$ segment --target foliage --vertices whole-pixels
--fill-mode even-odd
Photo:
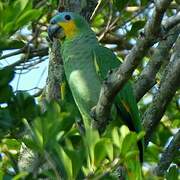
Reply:
[[[140,165],[138,157],[137,141],[143,138],[144,132],[137,134],[132,132],[125,126],[118,127],[111,123],[103,134],[91,128],[84,130],[79,125],[80,118],[76,108],[70,106],[66,101],[58,103],[54,102],[47,103],[47,108],[45,112],[42,112],[39,105],[34,97],[23,91],[14,92],[11,83],[13,78],[17,76],[17,67],[22,65],[22,61],[15,65],[3,66],[0,70],[0,179],[12,179],[16,180],[25,178],[26,179],[50,178],[52,177],[66,179],[117,179],[125,175],[127,179],[158,179],[158,177],[152,175],[152,167],[159,162],[160,153],[162,153],[172,136],[174,131],[179,127],[179,94],[177,93],[168,108],[157,130],[154,134],[150,144],[145,151],[144,160],[144,164]],[[34,57],[40,59],[48,54],[41,49],[44,45],[46,35],[46,27],[52,15],[53,10],[58,6],[56,0],[40,1],[15,0],[13,1],[0,1],[0,59],[3,55],[1,54],[4,50],[17,49],[27,57],[27,61],[34,61]],[[133,43],[150,15],[151,7],[148,6],[149,1],[145,0],[138,1],[134,0],[113,0],[110,7],[108,2],[103,1],[97,14],[93,19],[92,24],[94,30],[101,39],[101,43],[106,44],[116,45],[117,48],[113,49],[121,60],[123,59],[128,50],[132,47]],[[23,143],[31,150],[37,153],[41,158],[35,174],[21,170],[18,166],[18,161],[22,143]],[[180,163],[175,159],[172,165],[166,173],[166,179],[178,179],[178,170],[177,165]],[[154,95],[155,87],[150,90],[148,95],[138,103],[142,114],[149,104],[145,101]],[[132,79],[133,82],[142,71],[145,65],[151,59],[148,53],[137,69]],[[115,26],[110,27],[112,32],[104,33],[104,30],[109,19],[109,12],[115,21]],[[116,42],[114,36],[123,40],[124,47]],[[20,31],[24,28],[27,28],[31,35],[25,35]],[[31,48],[31,51],[27,51],[27,46]],[[133,11],[133,7],[139,8]],[[45,163],[47,167],[41,167]],[[173,9],[168,12],[173,13]]]

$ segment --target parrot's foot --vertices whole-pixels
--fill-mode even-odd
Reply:
[[[91,108],[90,115],[93,121],[92,122],[92,127],[98,129],[99,129],[99,124],[96,118],[96,106],[95,106]]]
[[[91,108],[90,115],[95,121],[97,121],[96,118],[96,106],[95,106]]]
[[[92,127],[96,129],[99,129],[97,130],[101,133],[103,133],[105,129],[104,127],[106,127],[107,123],[108,122],[100,121],[98,120],[96,112],[96,106],[92,107],[91,110],[90,115],[92,119]]]

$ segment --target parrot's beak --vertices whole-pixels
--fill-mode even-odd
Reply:
[[[57,24],[50,24],[48,27],[48,35],[50,40],[53,41],[54,38],[63,39],[65,36],[64,32],[62,28],[63,27],[61,27]]]

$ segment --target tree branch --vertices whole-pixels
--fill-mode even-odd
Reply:
[[[134,85],[134,92],[137,102],[144,96],[147,91],[153,87],[156,83],[155,77],[161,66],[165,61],[167,63],[169,60],[169,52],[171,48],[176,40],[179,34],[180,28],[180,26],[177,26],[168,32],[166,40],[161,40],[158,46],[155,50],[149,62],[142,72],[137,81]]]
[[[171,141],[168,146],[162,154],[159,162],[157,166],[154,171],[157,176],[163,176],[166,172],[171,163],[172,163],[173,159],[175,159],[178,152],[178,150],[180,146],[180,129],[174,136],[172,140]]]
[[[48,74],[48,78],[45,90],[46,91],[42,93],[45,93],[45,99],[48,101],[56,100],[60,100],[61,98],[61,94],[60,87],[64,79],[64,71],[62,58],[60,52],[60,44],[57,39],[54,39],[53,43],[50,45],[49,54],[49,65]]]
[[[146,23],[145,28],[145,35],[144,39],[138,41],[137,43],[132,49],[128,56],[126,56],[125,60],[119,68],[112,71],[110,71],[114,73],[109,74],[107,78],[104,82],[101,89],[100,96],[98,102],[96,106],[97,107],[92,110],[93,111],[94,119],[95,119],[94,126],[98,128],[104,129],[107,123],[107,121],[109,117],[111,107],[114,99],[117,94],[123,86],[125,83],[131,76],[134,70],[138,65],[140,61],[144,56],[147,52],[150,47],[156,42],[159,37],[159,35],[162,35],[162,31],[161,22],[164,14],[171,2],[171,0],[160,0],[156,5],[153,12],[152,18]]]
[[[179,13],[175,15],[166,19],[163,21],[163,25],[166,30],[168,30],[172,28],[178,24],[180,23],[180,13]]]
[[[130,44],[130,43],[126,41],[125,37],[121,36],[108,33],[108,34],[105,35],[100,41],[101,43],[108,44],[116,44],[118,46],[118,50],[123,50],[125,49],[130,50],[132,48],[132,44]]]
[[[177,89],[179,88],[180,84],[180,78],[179,80],[180,74],[180,38],[178,38],[175,48],[175,52],[172,56],[172,57],[171,61],[167,67],[164,72],[164,77],[162,77],[161,81],[161,85],[159,90],[155,96],[152,103],[151,104],[144,114],[143,117],[143,125],[145,129],[146,133],[145,138],[145,145],[147,145],[150,140],[152,134],[154,129],[156,128],[164,113],[169,102],[170,102],[174,95]]]

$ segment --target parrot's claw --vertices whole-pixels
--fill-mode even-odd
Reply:
[[[96,106],[95,106],[91,108],[90,115],[93,119],[93,120],[97,121],[96,118]]]

